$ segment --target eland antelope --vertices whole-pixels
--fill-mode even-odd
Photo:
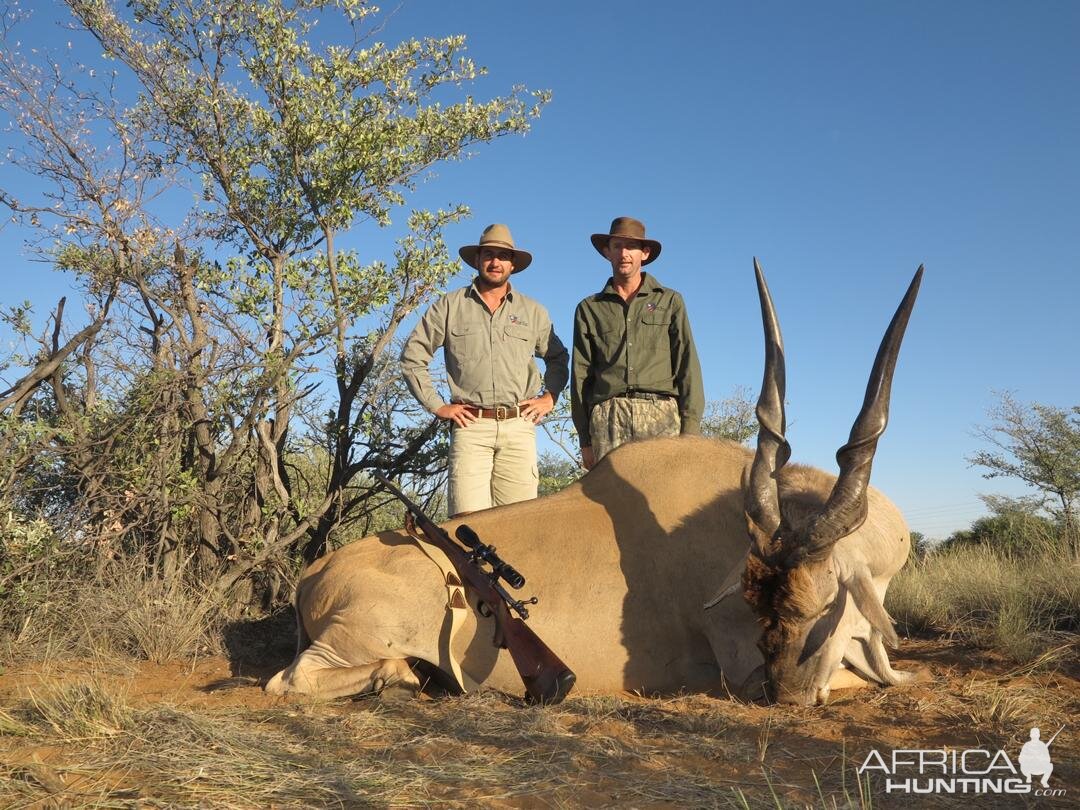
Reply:
[[[914,676],[892,669],[885,648],[898,640],[883,603],[886,587],[908,558],[909,532],[900,511],[868,482],[876,444],[886,426],[891,383],[899,348],[922,276],[918,269],[880,345],[862,407],[847,442],[838,452],[839,476],[786,462],[791,452],[784,435],[784,351],[775,312],[760,266],[755,262],[766,347],[765,372],[757,410],[760,429],[756,452],[733,442],[696,437],[663,438],[628,444],[611,453],[579,481],[554,495],[468,515],[467,523],[528,578],[527,590],[540,596],[529,625],[576,672],[578,692],[638,690],[648,693],[704,691],[806,704],[824,701],[833,687],[863,680],[896,685]],[[493,621],[479,614],[472,598],[452,643],[447,639],[448,592],[442,572],[404,531],[387,531],[344,546],[315,561],[302,575],[296,597],[300,643],[297,658],[268,682],[266,691],[336,697],[376,690],[395,681],[418,688],[413,666],[419,661],[446,670],[450,655],[460,666],[460,686],[520,692],[522,684],[507,652],[492,647]],[[451,536],[462,520],[442,524]]]

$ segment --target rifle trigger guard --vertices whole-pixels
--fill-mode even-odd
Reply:
[[[506,648],[505,634],[505,630],[503,626],[503,618],[499,615],[484,601],[480,600],[477,605],[477,611],[483,618],[494,618],[495,627],[492,642],[493,646],[499,649]]]

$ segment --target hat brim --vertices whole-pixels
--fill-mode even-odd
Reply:
[[[513,254],[513,269],[512,273],[517,273],[523,271],[531,264],[532,256],[529,252],[520,249],[498,246],[502,250],[510,250]],[[464,262],[474,269],[480,270],[477,260],[481,245],[468,245],[459,248],[459,255]],[[486,247],[492,247],[490,244]]]
[[[642,261],[642,265],[649,264],[659,257],[662,249],[661,243],[653,239],[624,236],[617,234],[592,234],[590,238],[595,249],[603,256],[607,258],[604,252],[610,239],[616,236],[628,239],[633,239],[648,246],[650,250],[650,256]]]

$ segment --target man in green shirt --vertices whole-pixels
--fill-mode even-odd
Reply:
[[[546,308],[510,286],[510,275],[526,269],[532,261],[531,253],[516,248],[508,227],[495,223],[483,231],[479,244],[460,247],[459,256],[478,272],[471,285],[447,294],[430,307],[402,348],[401,369],[410,391],[426,409],[452,424],[449,464],[449,513],[454,516],[536,497],[538,486],[536,426],[552,409],[568,378],[568,352],[554,331]],[[443,348],[450,391],[449,403],[435,391],[428,365],[439,347]],[[542,380],[533,356],[545,359],[545,372]]]
[[[592,245],[611,263],[612,275],[603,289],[580,302],[575,312],[571,392],[571,407],[574,424],[579,436],[584,466],[589,469],[611,450],[627,441],[661,436],[699,433],[704,401],[702,375],[682,296],[641,269],[659,256],[662,244],[646,237],[644,223],[626,216],[613,220],[608,234],[592,234]]]

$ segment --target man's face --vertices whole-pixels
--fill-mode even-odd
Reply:
[[[486,288],[496,288],[506,284],[513,269],[513,253],[509,250],[496,248],[482,247],[478,254],[479,276],[480,286]]]
[[[627,280],[632,279],[640,274],[643,261],[647,260],[650,254],[649,247],[640,241],[621,237],[613,237],[609,239],[604,253],[612,264],[614,278]]]

